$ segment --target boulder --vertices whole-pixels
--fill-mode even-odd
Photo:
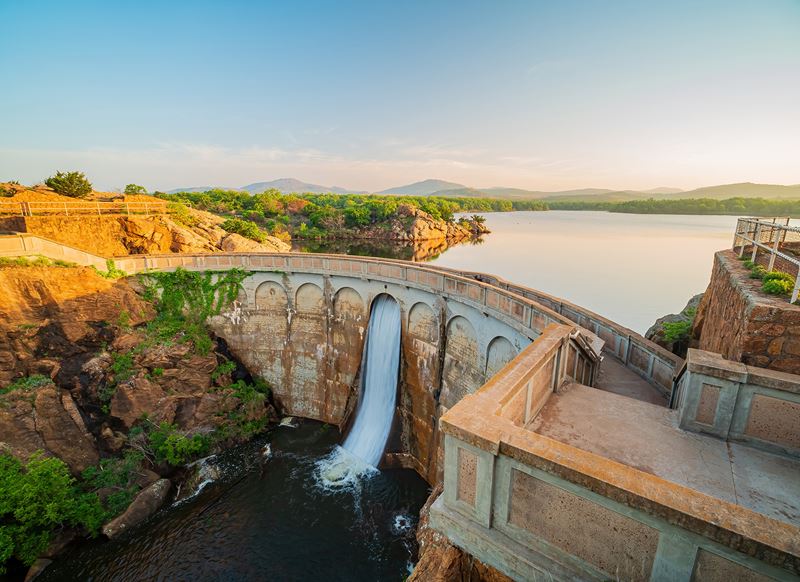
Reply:
[[[228,233],[221,241],[220,246],[221,250],[228,252],[287,252],[292,249],[288,244],[275,237],[267,236],[264,242],[260,243],[244,237],[236,233]]]
[[[123,513],[103,526],[102,530],[103,534],[110,538],[115,538],[132,527],[141,523],[156,513],[162,506],[171,488],[171,482],[167,479],[159,479],[141,491]]]
[[[76,475],[89,466],[97,463],[99,458],[95,441],[88,431],[80,414],[70,394],[50,384],[30,391],[19,390],[0,396],[0,439],[5,449],[21,459],[26,459],[39,450],[62,459]]]

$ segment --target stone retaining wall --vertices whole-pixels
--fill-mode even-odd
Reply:
[[[761,291],[761,281],[749,278],[750,271],[743,266],[732,250],[716,252],[710,284],[698,308],[693,331],[693,347],[706,351],[718,353],[728,360],[737,361],[751,365],[800,375],[800,306],[790,304],[783,298],[767,295]]]

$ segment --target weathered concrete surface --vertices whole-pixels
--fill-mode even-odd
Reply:
[[[800,306],[790,304],[785,299],[768,295],[761,291],[761,282],[749,278],[749,270],[745,269],[734,253],[729,250],[716,253],[711,280],[698,309],[693,330],[693,347],[720,354],[725,358],[751,365],[800,375]]]
[[[286,414],[312,418],[344,427],[357,401],[360,365],[371,303],[381,293],[391,294],[401,307],[402,337],[401,379],[398,398],[397,430],[387,452],[395,454],[392,460],[416,470],[430,482],[436,482],[440,475],[441,450],[437,429],[438,417],[462,397],[477,390],[486,380],[488,371],[498,370],[533,339],[497,318],[487,317],[483,312],[458,298],[381,280],[303,273],[257,272],[248,277],[236,306],[211,322],[214,331],[225,339],[232,352],[251,370],[271,383],[274,397]]]
[[[666,406],[668,402],[663,394],[639,375],[627,368],[613,356],[606,356],[599,368],[599,373],[595,383],[596,388],[645,402]]]
[[[677,411],[637,401],[574,384],[569,390],[552,396],[530,428],[538,433],[670,481],[750,509],[777,519],[800,526],[800,461],[756,450],[743,445],[697,435],[677,428]]]

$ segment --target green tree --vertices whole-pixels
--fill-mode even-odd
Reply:
[[[96,493],[87,493],[80,490],[65,464],[59,459],[45,456],[40,452],[33,454],[25,465],[17,458],[5,453],[0,453],[0,574],[4,571],[6,561],[14,556],[27,565],[31,565],[47,547],[53,530],[66,526],[83,527],[94,536],[107,516]]]
[[[83,173],[75,171],[69,172],[59,172],[45,180],[45,184],[59,194],[66,196],[80,198],[88,196],[92,191],[92,184],[88,181]]]
[[[147,189],[143,186],[135,184],[127,184],[124,189],[124,194],[129,195],[139,195],[148,194]]]

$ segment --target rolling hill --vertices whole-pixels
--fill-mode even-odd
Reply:
[[[433,195],[437,192],[468,188],[461,184],[434,179],[428,179],[426,180],[392,188],[378,192],[376,194],[393,195],[401,195],[422,196]]]
[[[376,192],[381,195],[437,196],[456,197],[485,197],[509,199],[538,199],[565,202],[617,202],[650,198],[663,199],[708,198],[720,200],[734,197],[784,199],[800,199],[800,184],[788,185],[741,183],[711,186],[685,191],[676,188],[662,187],[639,191],[589,188],[559,191],[543,191],[504,187],[477,188],[437,179],[427,179],[421,181]],[[254,183],[238,188],[223,188],[245,191],[255,194],[270,189],[276,189],[283,193],[311,193],[364,194],[368,192],[333,186],[329,187],[289,178]],[[174,189],[167,193],[190,192],[200,192],[218,187],[205,186]]]

